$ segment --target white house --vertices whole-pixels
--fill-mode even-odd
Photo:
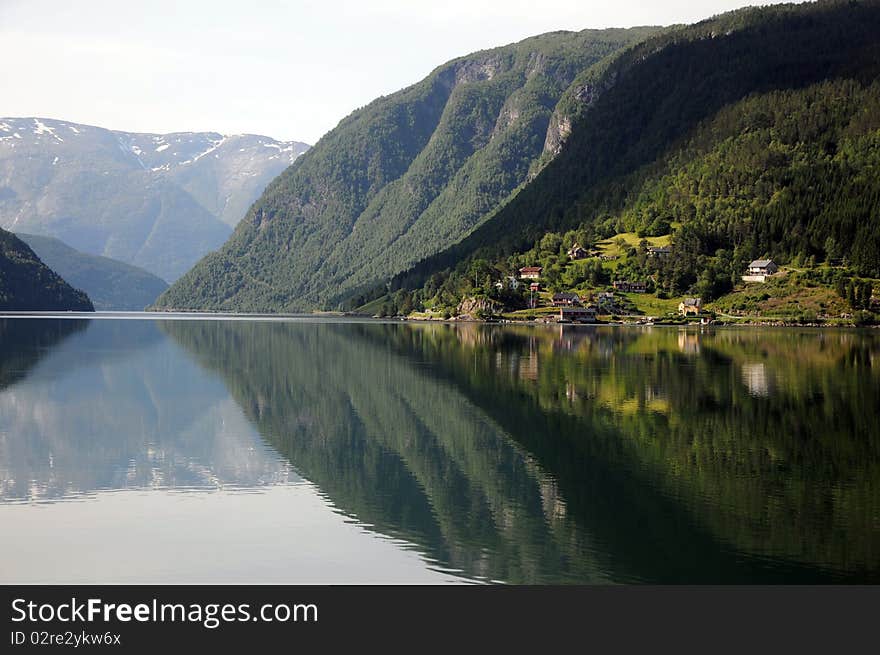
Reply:
[[[742,280],[746,282],[753,282],[762,283],[766,281],[767,276],[772,275],[778,271],[778,266],[770,259],[753,260],[749,265],[747,274],[743,275]]]
[[[755,260],[750,263],[748,269],[748,273],[751,275],[772,275],[778,271],[778,266],[774,263],[772,259],[762,259],[760,260]]]

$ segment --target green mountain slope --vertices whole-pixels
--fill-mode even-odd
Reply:
[[[743,10],[648,39],[603,67],[589,71],[560,103],[580,106],[560,154],[527,186],[472,235],[393,280],[392,287],[416,288],[428,282],[421,295],[429,296],[448,283],[452,267],[462,280],[477,259],[486,259],[502,268],[516,264],[506,256],[529,249],[549,231],[580,229],[581,240],[591,241],[629,230],[652,236],[668,233],[671,224],[682,224],[673,237],[675,256],[659,272],[665,287],[674,292],[692,287],[707,268],[711,279],[739,276],[743,262],[768,254],[781,261],[813,257],[844,261],[860,275],[880,276],[880,194],[878,148],[880,141],[880,2],[819,2]]]
[[[84,289],[97,310],[142,310],[153,302],[169,286],[164,280],[142,269],[109,258],[91,255],[79,251],[52,237],[24,234],[18,233],[18,237],[28,245],[44,263],[77,288]]]
[[[0,311],[94,311],[94,307],[85,293],[73,288],[58,275],[46,266],[23,241],[7,231],[0,229]]]
[[[339,294],[368,287],[463,238],[532,173],[548,142],[552,113],[566,89],[586,68],[655,31],[654,27],[637,29],[550,33],[507,46],[469,55],[441,66],[419,83],[354,112],[270,185],[220,251],[210,254],[160,298],[155,307],[255,311],[285,311],[334,305]]]

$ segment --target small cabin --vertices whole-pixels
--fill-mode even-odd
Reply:
[[[614,292],[599,292],[597,295],[597,299],[600,304],[607,302],[608,303],[614,303]]]
[[[760,260],[755,260],[750,263],[748,267],[748,275],[774,275],[778,270],[778,266],[774,263],[772,259],[762,259]]]
[[[701,298],[684,298],[678,307],[679,313],[685,316],[690,315],[699,315],[701,312]]]
[[[537,267],[532,266],[528,267],[524,267],[519,269],[520,279],[527,279],[536,280],[540,278],[542,270],[542,267]]]
[[[568,292],[554,293],[551,300],[554,307],[559,307],[580,305],[580,298],[577,294]]]
[[[531,284],[530,282],[529,288],[531,292],[539,292],[541,287],[540,283],[536,282],[532,282]]]
[[[558,318],[559,322],[584,323],[596,323],[597,312],[595,307],[589,306],[587,307],[566,307],[560,308]]]
[[[646,283],[621,280],[613,281],[613,286],[615,290],[623,292],[640,293],[646,293],[647,288]]]
[[[743,282],[751,282],[764,283],[767,277],[774,274],[778,271],[778,266],[770,259],[763,259],[761,260],[755,260],[750,263],[746,274],[741,276]]]
[[[590,256],[588,251],[579,245],[580,244],[575,243],[568,251],[567,253],[570,260],[579,260],[584,259]]]

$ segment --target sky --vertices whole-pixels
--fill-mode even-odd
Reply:
[[[734,0],[613,0],[433,0],[113,0],[0,0],[0,117],[38,116],[138,132],[215,131],[226,134],[253,133],[313,144],[349,113],[378,97],[417,82],[442,63],[470,52],[506,44],[546,31],[688,23],[753,3]]]

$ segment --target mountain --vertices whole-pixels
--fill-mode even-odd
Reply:
[[[94,311],[94,307],[85,293],[73,288],[40,260],[26,243],[7,231],[0,229],[0,311]]]
[[[27,244],[44,263],[77,288],[85,290],[97,310],[127,310],[140,311],[152,303],[168,286],[164,280],[140,268],[108,258],[83,253],[74,249],[56,238],[18,233],[18,237]]]
[[[489,263],[501,274],[539,255],[553,260],[547,274],[561,284],[567,261],[565,250],[577,238],[584,246],[628,231],[640,237],[670,235],[674,256],[667,261],[605,269],[623,279],[656,279],[659,289],[671,293],[692,292],[714,298],[732,288],[748,261],[766,256],[799,266],[822,260],[840,266],[840,275],[880,278],[880,82],[880,3],[874,1],[828,2],[746,9],[657,35],[588,72],[571,87],[559,106],[576,107],[557,157],[488,221],[454,246],[424,261],[390,283],[393,288],[414,289],[425,285],[408,304],[417,305],[444,294],[448,301],[473,291],[473,269]]]
[[[115,131],[46,118],[1,118],[0,123],[0,226],[10,230],[53,236],[81,251],[139,266],[166,280],[176,279],[206,253],[224,243],[235,224],[272,178],[292,163],[308,146],[297,142],[279,142],[264,136],[247,135],[225,136],[215,133],[141,134]]]
[[[371,286],[465,237],[536,170],[555,128],[550,119],[563,93],[585,69],[632,43],[655,32],[656,27],[547,33],[512,45],[474,53],[442,65],[417,84],[377,100],[351,114],[267,188],[221,250],[207,256],[158,300],[155,307],[252,311],[290,311],[335,305],[338,295]]]

